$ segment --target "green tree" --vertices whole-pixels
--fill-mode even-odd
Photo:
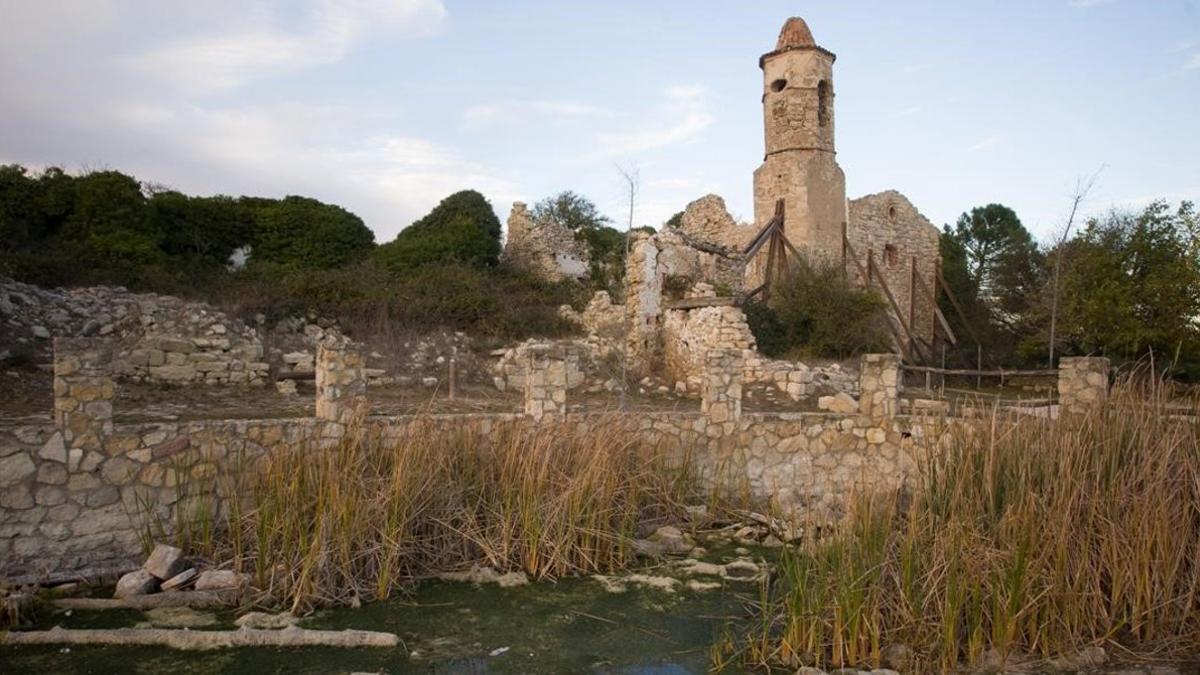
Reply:
[[[374,235],[358,216],[338,206],[323,203],[314,199],[296,196],[289,196],[281,200],[245,200],[254,212],[255,227],[252,239],[252,261],[272,263],[294,268],[326,269],[346,265],[362,259],[374,249]]]
[[[162,247],[165,253],[199,267],[221,267],[227,263],[234,250],[249,243],[254,225],[253,211],[234,198],[224,196],[206,197],[191,197],[175,191],[155,193],[149,200],[151,217],[163,235]]]
[[[994,315],[1003,322],[1003,314],[1023,311],[1031,293],[1038,287],[1039,253],[1031,235],[1011,208],[993,203],[962,214],[955,225],[953,235],[965,252],[968,273]]]
[[[499,260],[501,228],[500,222],[488,201],[476,190],[464,190],[446,197],[428,214],[401,231],[393,241],[380,247],[376,254],[381,263],[394,272],[402,272],[433,263],[455,262],[478,266],[495,266]]]
[[[1065,354],[1102,353],[1114,358],[1137,359],[1152,350],[1167,359],[1179,358],[1179,370],[1192,378],[1200,376],[1200,331],[1196,325],[1200,312],[1200,261],[1197,257],[1194,206],[1186,201],[1173,213],[1165,201],[1154,202],[1139,214],[1115,213],[1092,222],[1064,250],[1064,270],[1062,294],[1062,346]]]
[[[601,213],[592,201],[572,191],[567,190],[541,200],[534,205],[531,214],[534,220],[551,220],[568,229],[575,231],[600,228],[610,223],[611,219]]]
[[[102,276],[106,271],[115,273],[114,279],[126,280],[136,278],[138,267],[162,262],[163,258],[160,248],[161,234],[150,218],[140,184],[132,177],[116,171],[98,171],[76,177],[73,182],[73,206],[62,227],[61,236],[76,261],[90,268],[88,272]]]

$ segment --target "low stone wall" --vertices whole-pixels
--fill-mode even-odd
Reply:
[[[275,447],[301,445],[315,452],[339,442],[347,432],[347,423],[360,412],[366,395],[360,354],[324,349],[317,358],[319,416],[307,418],[112,424],[112,381],[104,369],[108,345],[96,340],[61,340],[56,343],[56,424],[0,428],[0,578],[22,582],[61,580],[135,568],[142,556],[143,533],[168,529],[203,503],[219,513],[218,476],[237,476]],[[417,422],[438,428],[475,430],[484,444],[496,425],[530,419],[565,425],[582,433],[611,433],[623,427],[688,462],[708,483],[770,502],[782,514],[839,517],[849,496],[860,489],[893,489],[906,483],[922,453],[935,446],[947,420],[895,415],[899,363],[887,358],[865,359],[862,410],[853,414],[811,413],[752,414],[741,411],[741,355],[738,351],[712,352],[706,359],[706,381],[701,411],[565,415],[567,354],[547,348],[532,351],[524,415],[506,414],[365,417],[365,430],[386,442]]]

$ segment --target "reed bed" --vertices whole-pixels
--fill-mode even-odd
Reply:
[[[1007,414],[997,408],[977,424],[949,425],[939,444],[921,464],[912,494],[857,496],[849,520],[786,550],[775,587],[763,595],[763,621],[737,647],[752,664],[827,667],[880,666],[885,651],[900,645],[914,657],[913,672],[944,672],[985,663],[1051,660],[1096,644],[1123,658],[1197,653],[1200,639],[1200,424],[1168,407],[1164,383],[1145,381],[1118,385],[1105,406],[1081,417],[1051,421]]]
[[[450,427],[418,418],[386,443],[362,425],[332,448],[282,447],[269,453],[222,490],[244,498],[228,500],[223,524],[215,537],[191,539],[193,548],[251,574],[270,597],[288,602],[294,610],[388,597],[416,578],[485,564],[499,571],[522,571],[535,579],[614,571],[632,563],[631,543],[639,523],[675,517],[695,487],[686,459],[640,440],[617,419],[607,420],[590,431],[565,425],[534,425],[522,422],[495,424],[486,436],[469,427]]]

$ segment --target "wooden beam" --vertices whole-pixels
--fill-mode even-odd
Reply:
[[[891,306],[896,322],[900,327],[904,334],[899,341],[902,351],[907,359],[912,362],[911,351],[907,346],[912,344],[912,335],[905,323],[897,303],[886,282],[882,275],[878,275],[874,274],[877,268],[874,261],[873,250],[868,250],[868,274],[878,278],[879,284]]]
[[[979,377],[984,376],[1007,377],[1049,377],[1058,375],[1058,371],[1049,369],[1029,370],[1009,370],[1001,369],[993,370],[971,369],[946,369],[935,367],[922,366],[903,364],[902,368],[907,371],[946,375]]]

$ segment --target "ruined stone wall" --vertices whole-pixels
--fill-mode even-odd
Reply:
[[[934,334],[935,306],[932,296],[937,265],[940,258],[938,229],[903,195],[893,190],[863,197],[850,201],[847,237],[865,270],[869,256],[873,257],[876,267],[894,296],[905,324],[910,322],[910,306],[914,335],[930,342]],[[865,282],[853,261],[847,261],[847,272],[860,283]],[[914,284],[913,277],[914,266],[921,281]]]
[[[589,258],[586,246],[577,240],[572,231],[551,220],[535,220],[523,202],[514,202],[507,224],[507,234],[503,257],[512,264],[529,270],[550,281],[557,281],[567,278],[583,278],[589,274]]]
[[[684,382],[689,390],[695,391],[703,377],[707,355],[713,351],[731,351],[755,353],[755,339],[749,328],[745,315],[740,308],[732,306],[720,306],[683,310],[668,310],[665,315],[664,330],[664,361],[666,374],[669,380]]]
[[[756,232],[754,226],[738,224],[728,212],[724,201],[719,195],[709,194],[689,203],[683,211],[677,230],[697,244],[720,249],[732,254],[744,249]]]
[[[62,414],[55,425],[0,426],[0,578],[19,581],[51,581],[136,569],[142,556],[142,535],[208,510],[219,518],[223,504],[220,484],[236,486],[255,459],[285,444],[319,452],[339,442],[349,430],[340,422],[311,418],[112,424],[103,407],[89,410],[81,422]],[[934,451],[944,425],[971,422],[897,415],[898,382],[894,355],[864,359],[861,410],[838,413],[749,413],[741,410],[740,355],[735,351],[714,351],[707,360],[703,412],[645,412],[564,416],[564,360],[549,357],[532,364],[542,380],[531,383],[545,395],[529,394],[540,406],[529,415],[495,414],[367,417],[363,431],[386,442],[397,439],[409,425],[420,422],[424,434],[470,429],[485,443],[497,425],[536,418],[582,433],[614,433],[624,428],[690,462],[698,475],[712,486],[767,499],[783,515],[839,518],[855,491],[896,488],[908,481],[923,453]],[[107,400],[102,346],[94,343],[62,344],[59,396],[89,403]],[[354,379],[354,357],[319,358],[336,375]],[[1068,374],[1093,388],[1097,368],[1068,361]],[[56,402],[56,409],[73,413],[81,408]]]

